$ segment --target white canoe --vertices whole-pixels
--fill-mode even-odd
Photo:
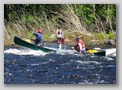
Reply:
[[[116,48],[113,48],[109,49],[105,49],[106,53],[106,56],[116,56]]]

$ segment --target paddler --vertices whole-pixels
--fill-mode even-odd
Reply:
[[[60,26],[59,26],[56,31],[57,41],[58,43],[62,43],[63,45],[64,41],[64,38],[62,30]]]
[[[42,30],[40,29],[38,30],[36,30],[38,31],[33,33],[33,34],[36,38],[36,40],[34,40],[35,44],[38,46],[42,45],[43,37]]]
[[[81,53],[87,53],[85,46],[85,43],[79,38],[81,37],[77,37],[76,40],[76,44],[73,48],[77,51]]]

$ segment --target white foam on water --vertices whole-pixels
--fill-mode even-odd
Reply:
[[[44,55],[48,54],[50,53],[46,53],[42,51],[38,50],[24,49],[12,49],[14,48],[10,49],[12,48],[6,50],[3,52],[9,54],[22,55],[27,55],[40,56],[46,56]]]
[[[74,50],[66,50],[60,49],[62,50],[59,50],[55,53],[63,55],[71,54],[75,54],[77,52]]]
[[[57,48],[45,47],[45,48],[53,50],[58,51],[58,48]]]
[[[99,62],[95,61],[83,61],[77,60],[79,61],[75,61],[81,64],[97,64],[95,65],[101,64]]]
[[[113,58],[109,57],[104,57],[106,60],[110,61],[115,60]]]

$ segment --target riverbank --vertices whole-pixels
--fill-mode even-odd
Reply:
[[[107,36],[105,40],[102,36],[101,38],[102,32],[101,34],[97,33],[91,34],[78,34],[82,32],[77,33],[79,32],[74,32],[66,33],[67,32],[64,33],[65,39],[65,44],[70,44],[75,45],[76,43],[75,38],[78,36],[83,40],[86,46],[100,46],[101,47],[107,45],[107,43],[108,41],[109,43],[108,43],[108,46],[113,46],[114,45],[115,47],[116,41],[114,41],[116,39],[111,39],[112,41],[109,42],[109,41],[109,39],[107,39]],[[43,36],[43,40],[46,41],[53,42],[57,40],[56,36],[57,35],[50,33],[45,34],[44,32]],[[14,37],[15,35],[13,35],[9,38],[5,38],[4,41],[4,46],[8,46],[15,45],[14,42]],[[32,34],[32,32],[27,32],[29,33],[25,32],[27,34],[25,35],[26,34],[20,35],[16,35],[18,36],[25,37],[26,38],[35,39],[35,38]],[[111,44],[113,45],[109,45],[109,44]],[[113,38],[115,38],[114,36]]]
[[[116,48],[116,47],[115,43],[114,45],[108,44],[102,43],[104,44],[95,44],[85,43],[86,45],[87,50],[88,49],[97,48],[105,49]],[[12,40],[13,39],[4,41],[4,47],[5,47],[18,46],[14,43],[14,39]],[[74,43],[70,43],[70,45],[75,45],[75,40]],[[65,44],[69,44],[69,42],[65,42]],[[54,41],[50,41],[48,42],[52,42]]]

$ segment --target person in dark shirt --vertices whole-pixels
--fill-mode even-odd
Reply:
[[[40,28],[39,30],[36,30],[38,31],[33,33],[33,34],[36,38],[36,40],[34,41],[37,46],[42,44],[43,40],[43,36],[42,31]]]

